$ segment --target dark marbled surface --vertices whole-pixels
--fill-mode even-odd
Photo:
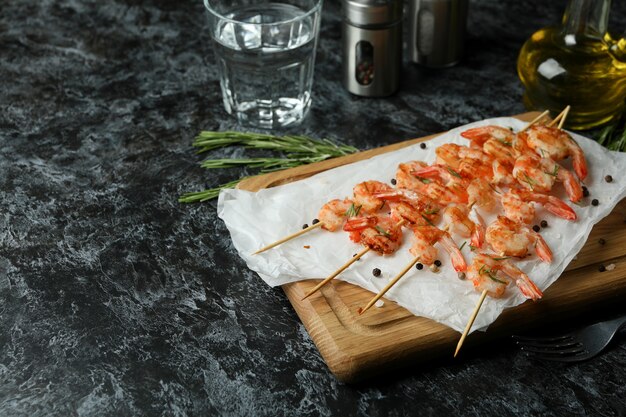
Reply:
[[[212,203],[185,206],[176,202],[180,193],[226,182],[242,172],[205,172],[189,145],[198,131],[237,128],[224,112],[201,1],[133,0],[92,1],[5,0],[0,3],[0,307],[0,415],[290,415],[297,416],[340,415],[396,416],[414,414],[521,415],[625,415],[626,350],[623,337],[603,355],[589,362],[568,366],[532,361],[505,342],[467,353],[462,360],[352,386],[335,381],[281,290],[269,288],[238,258]],[[522,112],[520,85],[515,74],[515,58],[522,43],[535,29],[557,21],[564,5],[538,1],[474,1],[471,6],[467,58],[457,67],[439,71],[423,70],[405,63],[402,92],[383,100],[355,98],[342,89],[339,77],[339,9],[337,0],[326,1],[311,113],[298,131],[312,136],[338,138],[364,149],[443,130],[479,119]],[[626,27],[626,4],[615,2],[611,21],[616,31]],[[214,153],[225,157],[242,153],[239,149]]]

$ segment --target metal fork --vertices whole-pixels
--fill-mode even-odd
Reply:
[[[523,351],[531,353],[533,357],[549,361],[574,362],[586,360],[595,356],[599,353],[607,346],[614,336],[626,323],[626,315],[612,320],[597,323],[563,335],[554,337],[537,337],[537,338],[517,336],[513,336],[513,338]]]

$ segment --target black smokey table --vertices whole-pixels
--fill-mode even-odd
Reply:
[[[189,145],[198,131],[238,128],[224,111],[203,8],[200,1],[4,1],[0,6],[0,366],[0,415],[292,415],[297,416],[338,415],[625,415],[626,353],[622,336],[603,355],[582,364],[564,365],[533,361],[505,340],[466,352],[462,360],[406,371],[353,386],[341,384],[331,375],[281,290],[269,288],[239,259],[212,202],[183,206],[176,201],[179,194],[226,182],[244,171],[206,172]],[[535,1],[523,2],[474,1],[471,5],[466,59],[454,68],[430,72],[405,62],[401,92],[387,99],[363,99],[349,95],[340,85],[340,11],[338,1],[326,1],[316,68],[313,108],[297,132],[317,137],[332,137],[364,149],[441,131],[482,118],[522,113],[521,87],[514,70],[520,45],[534,30],[559,20],[564,4]],[[611,27],[619,31],[626,27],[626,4],[613,4]],[[563,327],[625,311],[588,311]],[[223,150],[212,157],[238,156],[241,150]]]

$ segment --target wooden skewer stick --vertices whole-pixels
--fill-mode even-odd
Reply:
[[[483,291],[477,304],[469,320],[459,341],[457,345],[455,350],[454,357],[456,357],[462,346],[465,339],[468,334],[470,329],[473,324],[482,305],[487,294],[487,290],[483,290]]]
[[[560,114],[556,116],[554,120],[547,124],[548,127],[552,127],[558,123],[569,111],[569,108],[572,107],[568,105]]]
[[[549,110],[546,110],[530,122],[522,129],[517,133],[520,133],[526,130],[538,122],[549,114]]]
[[[324,222],[318,222],[307,227],[297,232],[287,236],[275,242],[264,247],[253,253],[255,255],[261,253],[277,246],[281,244],[299,236],[309,231],[319,227],[323,226]]]
[[[568,115],[571,108],[571,106],[569,105],[565,108],[564,113],[564,114],[560,121],[558,125],[558,129],[562,129],[566,119]]]
[[[319,290],[323,286],[333,279],[338,275],[363,256],[370,251],[370,247],[366,247],[353,257],[347,262],[339,268],[333,273],[325,279],[319,283],[304,296],[301,300],[304,300]]]
[[[394,285],[418,262],[420,258],[416,257],[394,278],[374,297],[371,299],[365,307],[358,310],[359,315],[364,313],[373,305]]]
[[[332,274],[328,277],[322,281],[306,294],[302,299],[303,300],[307,298],[345,270],[353,263],[370,251],[370,247],[365,247],[364,249],[355,256],[354,256],[347,262],[338,269]],[[403,219],[396,224],[396,227],[401,227],[407,222]]]

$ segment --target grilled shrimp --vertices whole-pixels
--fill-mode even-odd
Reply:
[[[511,280],[513,280],[524,296],[535,301],[543,296],[542,292],[526,274],[505,259],[490,254],[482,253],[477,253],[474,257],[472,263],[468,268],[466,277],[473,282],[475,289],[481,292],[486,289],[489,295],[497,299],[502,296]]]
[[[346,219],[347,213],[354,204],[351,200],[347,199],[342,200],[334,199],[323,205],[318,214],[318,219],[323,223],[322,228],[331,232],[340,228]]]
[[[487,141],[494,139],[503,143],[512,144],[515,139],[515,134],[510,129],[498,126],[492,126],[484,126],[470,129],[461,133],[461,136],[471,141],[474,146],[482,148]]]
[[[412,230],[414,234],[414,242],[412,246],[409,250],[414,256],[420,258],[420,262],[426,265],[431,265],[435,262],[437,255],[437,250],[433,245],[438,242],[440,243],[450,256],[453,267],[458,272],[463,272],[467,270],[467,265],[460,251],[448,233],[434,226],[413,226]]]
[[[478,213],[474,213],[477,218],[477,222],[472,221],[469,216],[471,210],[467,205],[459,204],[453,204],[447,206],[444,210],[443,216],[444,220],[449,226],[452,232],[464,237],[471,237],[471,245],[478,248],[482,247],[485,239],[485,231],[484,222]]]
[[[535,248],[536,253],[541,260],[548,263],[552,262],[552,253],[547,244],[540,235],[529,229],[524,225],[503,216],[498,216],[497,220],[487,227],[486,234],[486,240],[497,253],[507,256],[524,257],[528,252],[528,247],[532,244]]]
[[[491,180],[493,176],[493,159],[481,150],[458,145],[451,143],[447,143],[438,147],[436,151],[438,164],[447,165],[466,178],[473,178],[480,177]]]
[[[534,125],[518,135],[521,143],[518,147],[528,147],[541,156],[547,156],[556,161],[560,161],[572,155],[574,171],[580,180],[584,180],[588,173],[585,157],[583,151],[574,139],[566,132],[557,128],[539,125]]]
[[[468,202],[487,211],[491,211],[495,208],[497,201],[497,195],[498,191],[487,181],[480,178],[476,178],[470,182],[467,188],[468,198]]]
[[[412,161],[412,162],[400,164],[396,176],[397,184],[398,188],[403,188],[414,191],[424,195],[445,205],[451,202],[463,202],[463,196],[458,195],[452,190],[435,180],[414,174],[423,169],[429,169],[428,165],[420,161]]]
[[[364,218],[354,218],[347,220],[343,230],[350,232],[350,239],[355,242],[362,244],[381,254],[391,254],[399,247],[402,241],[402,233],[401,226],[394,220],[387,216],[377,216],[368,216]]]
[[[377,181],[366,181],[356,185],[353,189],[354,197],[354,203],[361,206],[363,211],[370,213],[374,213],[382,208],[384,201],[378,198],[373,196],[374,193],[394,190],[392,187],[384,183]]]
[[[469,180],[467,178],[463,178],[460,174],[448,166],[440,164],[435,164],[430,166],[418,169],[412,172],[412,174],[419,178],[426,178],[430,180],[435,181],[444,186],[444,187],[456,195],[457,202],[467,202],[468,197],[467,192],[467,188],[469,184]]]
[[[431,199],[414,191],[402,189],[396,189],[388,192],[375,193],[374,196],[383,200],[388,201],[391,209],[391,217],[398,222],[402,220],[415,225],[423,225],[432,224],[438,221],[440,207]]]
[[[556,181],[562,182],[570,201],[577,202],[581,200],[583,196],[582,186],[574,175],[560,165],[549,158],[542,158],[533,154],[526,154],[521,156],[516,160],[513,173],[518,182],[531,190],[535,192],[546,193],[550,191]]]
[[[517,190],[513,191],[525,202],[534,202],[543,205],[544,208],[553,214],[564,219],[573,221],[577,219],[576,212],[568,205],[560,199],[553,196],[522,190]],[[524,223],[530,223],[531,220]]]

